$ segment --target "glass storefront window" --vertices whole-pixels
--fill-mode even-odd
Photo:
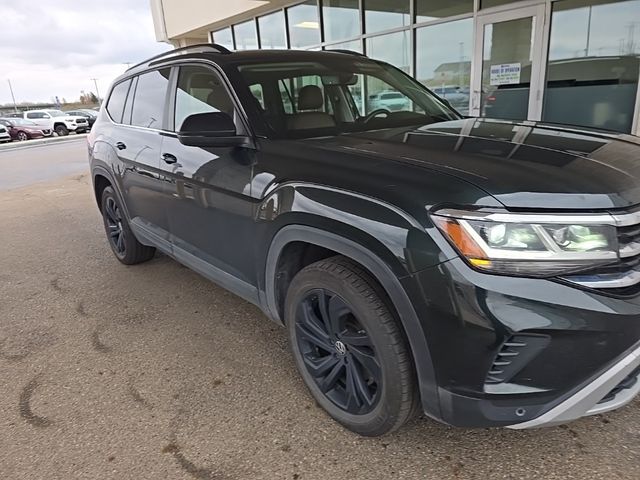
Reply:
[[[348,50],[360,53],[363,53],[362,44],[361,40],[353,40],[355,41],[344,42],[328,45],[323,48],[326,50]]]
[[[495,7],[505,5],[511,3],[515,3],[513,2],[518,0],[481,0],[480,4],[480,8],[484,9],[487,8]]]
[[[409,0],[363,0],[365,12],[365,31],[369,33],[391,29],[410,25],[410,13]]]
[[[218,31],[213,32],[213,42],[217,44],[225,47],[232,50],[234,49],[231,28],[227,27]]]
[[[284,13],[280,11],[272,14],[263,16],[258,18],[259,33],[260,39],[260,47],[263,49],[286,49],[285,26]]]
[[[410,73],[411,55],[410,35],[408,31],[402,31],[394,33],[383,35],[366,39],[366,51],[368,56],[372,58],[384,61],[400,69],[406,73]],[[396,95],[390,87],[379,79],[371,76],[367,76],[365,84],[367,88],[363,95],[367,98],[362,103],[366,112],[370,112],[385,105],[387,105],[391,111],[406,109],[411,109],[404,104],[409,100],[405,97],[394,99],[389,97]],[[355,102],[358,103],[357,97]]]
[[[536,17],[532,16],[497,22],[484,25],[483,46],[483,57],[481,75],[482,107],[480,115],[493,118],[522,120],[528,118],[529,98],[531,91],[532,65],[535,46],[535,33]]]
[[[257,49],[258,47],[256,27],[254,20],[251,20],[234,26],[235,41],[237,50],[242,50]]]
[[[299,5],[294,6],[287,9],[289,34],[290,38],[291,48],[303,48],[319,44],[320,42],[320,24],[318,16],[318,8],[316,0],[311,0]]]
[[[640,66],[640,21],[632,21],[640,18],[640,0],[599,3],[589,0],[565,0],[553,3],[550,44],[543,117],[544,121],[594,127],[624,132],[631,132],[638,85],[638,77]]]
[[[425,85],[441,97],[449,101],[454,108],[464,115],[469,113],[471,60],[473,36],[473,19],[469,18],[452,22],[423,27],[416,30],[416,79]]]
[[[455,1],[447,0],[417,0],[416,7],[416,22],[424,22],[473,12],[474,4],[474,0],[459,0]]]
[[[360,25],[359,0],[323,0],[322,4],[324,36],[324,41],[330,41],[341,40],[347,38],[354,37],[360,34]]]

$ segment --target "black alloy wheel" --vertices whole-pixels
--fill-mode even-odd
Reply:
[[[122,224],[123,218],[120,210],[113,197],[106,198],[105,211],[104,212],[107,230],[108,238],[112,248],[117,255],[125,257],[126,253],[125,233]]]
[[[370,412],[375,406],[379,398],[378,392],[382,382],[382,372],[371,339],[346,302],[337,294],[325,289],[311,290],[298,307],[296,317],[297,342],[307,370],[314,379],[320,389],[336,406],[349,413],[358,415]]]
[[[294,359],[303,381],[318,404],[333,418],[351,431],[367,436],[379,436],[399,428],[419,410],[419,397],[413,360],[402,329],[382,288],[373,276],[358,264],[343,256],[334,256],[306,266],[296,274],[288,288],[284,308],[284,315]]]
[[[119,200],[112,186],[106,186],[102,192],[101,199],[101,208],[104,226],[111,249],[120,262],[127,265],[131,265],[144,262],[153,258],[155,252],[155,248],[141,244],[132,232]]]

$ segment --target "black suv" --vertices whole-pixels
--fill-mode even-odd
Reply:
[[[640,141],[636,138],[555,125],[464,118],[426,88],[395,67],[348,51],[229,51],[215,45],[197,45],[167,53],[133,67],[114,82],[88,140],[94,189],[112,251],[127,266],[152,259],[156,248],[261,308],[269,319],[286,326],[298,370],[314,398],[337,421],[361,435],[380,435],[399,427],[418,411],[447,424],[469,427],[502,426],[524,428],[554,424],[615,409],[629,402],[640,389]],[[374,109],[366,101],[380,91],[397,91],[403,98],[398,110]]]

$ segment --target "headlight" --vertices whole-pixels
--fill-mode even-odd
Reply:
[[[566,274],[603,264],[615,262],[619,259],[617,235],[614,219],[610,215],[519,214],[453,210],[439,210],[431,215],[433,222],[466,260],[475,268],[495,273],[542,277]]]

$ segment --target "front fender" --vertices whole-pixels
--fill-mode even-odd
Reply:
[[[259,245],[269,245],[276,234],[281,228],[291,224],[307,225],[338,234],[340,236],[355,241],[385,261],[397,277],[401,278],[410,274],[439,264],[457,256],[451,247],[445,242],[436,243],[434,239],[417,220],[401,209],[379,199],[353,192],[315,184],[291,182],[281,185],[268,194],[260,204],[257,213],[258,230],[263,238]],[[264,258],[265,252],[258,252],[258,258]]]
[[[270,316],[275,320],[282,322],[277,305],[275,285],[277,264],[280,254],[287,244],[298,241],[310,243],[329,249],[350,258],[364,267],[373,275],[384,289],[391,301],[406,335],[415,365],[423,411],[435,419],[441,418],[436,378],[425,333],[409,297],[389,265],[372,252],[356,242],[327,231],[304,225],[290,225],[280,229],[271,242],[266,261],[265,274],[265,297],[262,302],[266,307]]]

